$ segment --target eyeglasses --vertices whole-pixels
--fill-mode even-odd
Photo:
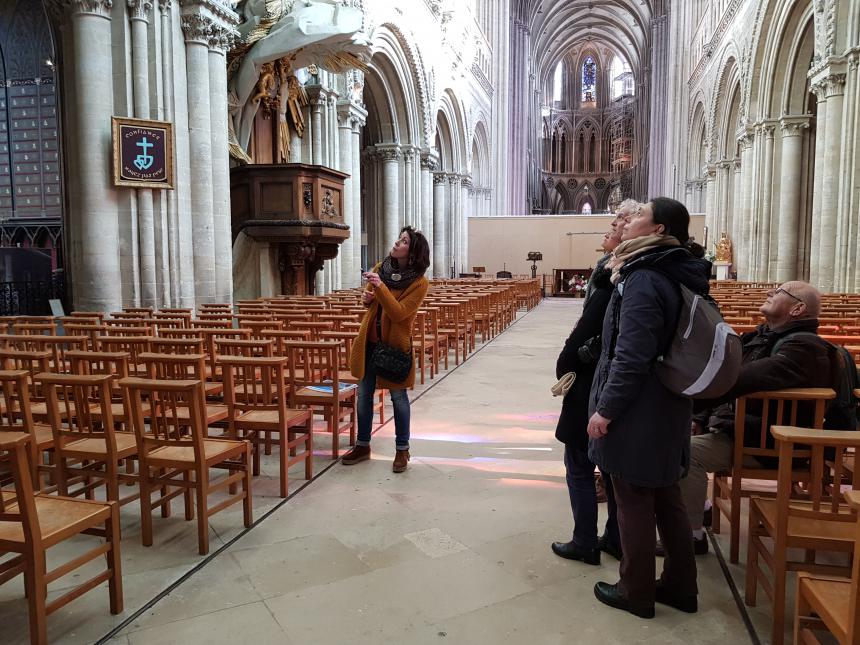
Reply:
[[[778,288],[772,291],[773,295],[778,295],[776,294],[782,293],[797,301],[805,306],[807,304],[803,300],[792,294],[786,290],[782,288]]]

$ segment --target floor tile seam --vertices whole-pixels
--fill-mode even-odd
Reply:
[[[170,584],[131,615],[97,641],[95,645],[106,645],[110,639],[122,633],[132,621],[154,606],[210,563],[214,561],[221,553],[227,550],[240,539],[277,512],[283,506],[339,463],[338,459],[334,460],[313,477],[270,509],[250,526],[241,531],[235,536],[227,541],[184,574],[177,580]],[[448,371],[440,378],[417,395],[414,400],[419,399],[459,369],[496,340],[508,332],[533,312],[540,308],[542,302],[514,319],[509,326],[488,340],[477,348],[458,365]],[[394,420],[391,414],[386,422],[374,430],[374,434]]]
[[[265,599],[261,597],[260,598],[248,600],[247,602],[240,602],[230,606],[208,611],[203,611],[193,615],[184,616],[170,619],[156,625],[149,625],[136,628],[130,626],[122,631],[122,635],[127,637],[132,634],[138,634],[145,631],[184,621],[211,615],[230,610],[232,610],[263,602]]]

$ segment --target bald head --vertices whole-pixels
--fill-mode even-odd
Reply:
[[[769,291],[765,303],[759,308],[771,329],[778,329],[791,322],[799,320],[816,319],[820,315],[821,307],[821,294],[816,288],[806,282],[798,281],[789,281]]]

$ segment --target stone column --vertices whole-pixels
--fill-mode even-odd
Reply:
[[[359,276],[351,275],[354,264],[354,256],[356,245],[360,248],[360,213],[354,212],[353,190],[360,190],[360,186],[356,186],[353,176],[353,146],[351,106],[350,102],[342,102],[338,106],[339,168],[342,172],[351,175],[345,180],[342,198],[342,206],[344,223],[350,227],[350,236],[340,245],[339,254],[341,261],[341,282],[344,288],[353,288],[359,280]]]
[[[759,270],[758,279],[770,280],[771,273],[776,269],[772,265],[771,258],[773,254],[775,263],[776,249],[771,249],[771,227],[773,219],[772,207],[773,201],[773,175],[774,137],[775,125],[767,124],[761,129],[764,136],[764,148],[762,162],[762,177],[760,188],[762,195],[762,202],[760,215],[759,238]]]
[[[400,146],[396,144],[384,144],[375,146],[381,159],[383,190],[382,208],[383,230],[384,234],[382,242],[383,248],[387,248],[398,239],[402,217],[400,209],[400,160],[402,155]]]
[[[155,224],[153,190],[148,188],[136,189],[137,205],[138,255],[140,282],[140,305],[159,308],[160,300],[157,293]],[[134,116],[141,119],[150,119],[148,30],[149,14],[152,8],[152,0],[127,0],[131,25],[132,45],[131,49],[133,76]]]
[[[70,180],[76,184],[78,199],[72,204],[67,231],[71,263],[74,308],[79,310],[109,312],[120,310],[122,303],[116,190],[111,185],[111,118],[113,111],[113,80],[111,70],[112,48],[110,12],[112,0],[71,0],[69,4],[74,57],[69,63],[74,65],[75,91],[74,112],[69,124],[75,130],[78,143],[73,166],[70,170]]]
[[[322,113],[322,108],[325,100],[324,97],[318,94],[314,96],[309,93],[312,116],[312,130],[311,134],[312,148],[312,163],[315,165],[323,165],[322,130],[323,126]]]
[[[415,176],[414,172],[415,154],[415,149],[409,146],[403,147],[404,171],[403,191],[404,197],[403,201],[404,207],[401,220],[401,226],[406,225],[410,225],[414,227],[418,227],[417,211],[420,207],[415,200]]]
[[[231,49],[234,39],[238,34],[234,29],[238,21],[238,16],[234,24],[225,26],[217,25],[209,40],[209,81],[210,93],[213,98],[210,105],[213,202],[216,298],[218,302],[232,302],[233,288],[232,225],[231,219],[228,129],[227,82],[226,52]]]
[[[733,214],[731,206],[731,187],[733,174],[732,167],[732,162],[728,160],[724,160],[719,163],[720,172],[719,181],[720,188],[719,227],[719,235],[723,232],[729,233]]]
[[[200,5],[183,5],[182,26],[186,41],[187,91],[191,172],[191,210],[193,230],[193,248],[196,303],[216,302],[215,258],[216,254],[213,211],[212,151],[209,68],[209,40],[215,30],[215,23]]]
[[[462,178],[462,192],[461,223],[460,246],[460,262],[464,272],[470,272],[472,268],[469,261],[468,248],[469,250],[468,238],[469,218],[472,212],[472,204],[475,192],[471,177],[467,175]]]
[[[748,130],[740,140],[741,144],[742,205],[741,212],[740,238],[734,244],[736,261],[739,280],[748,280],[750,276],[750,263],[748,259],[752,229],[751,223],[752,217],[752,202],[753,156],[752,147],[755,135],[753,130]]]
[[[446,220],[445,222],[447,177],[445,173],[438,172],[433,174],[434,191],[433,200],[433,259],[434,277],[448,277],[448,268],[446,262],[447,249]]]
[[[445,234],[449,242],[447,246],[446,262],[448,266],[454,266],[454,276],[456,277],[463,269],[460,258],[462,240],[461,236],[462,226],[462,204],[460,184],[461,178],[459,174],[451,173],[447,175],[449,185],[449,198],[448,221],[449,233]]]
[[[824,136],[823,157],[816,159],[815,181],[821,183],[820,218],[820,242],[818,250],[819,264],[819,274],[816,286],[823,292],[832,292],[835,282],[836,232],[839,214],[838,209],[840,182],[840,156],[843,130],[842,129],[845,74],[839,73],[830,73],[819,81],[825,94],[827,106],[826,112],[827,124]]]
[[[429,150],[421,153],[421,198],[422,206],[421,210],[422,218],[420,224],[421,229],[427,239],[431,249],[433,248],[435,233],[433,223],[433,172],[437,166],[437,158],[434,152]],[[431,265],[428,271],[430,275],[434,275],[433,270],[433,259],[431,256]]]
[[[732,171],[733,175],[732,184],[732,214],[730,238],[734,245],[737,245],[737,241],[739,240],[742,223],[742,183],[741,162],[740,158],[735,158],[732,163]],[[736,262],[735,257],[732,262]]]
[[[665,162],[667,131],[667,107],[658,99],[668,96],[669,68],[668,15],[660,15],[651,20],[651,95],[648,170],[648,195],[661,195],[665,193],[664,182],[666,173]]]
[[[809,127],[809,117],[783,117],[780,121],[782,133],[781,172],[780,171],[778,252],[776,270],[776,279],[779,283],[797,279],[797,269],[798,237],[800,227],[801,169],[803,145],[803,131]]]
[[[716,187],[716,178],[717,166],[714,164],[709,164],[705,169],[705,205],[706,221],[711,229],[719,228],[720,216],[717,210],[718,201]],[[718,234],[722,231],[714,231]]]
[[[346,286],[358,286],[360,282],[360,271],[362,260],[362,227],[361,220],[362,206],[361,183],[361,129],[366,121],[367,112],[359,106],[355,106],[354,116],[351,122],[352,128],[352,144],[351,149],[352,153],[353,185],[352,197],[353,201],[353,219],[355,227],[355,239],[353,243],[353,263],[351,269],[353,278]]]

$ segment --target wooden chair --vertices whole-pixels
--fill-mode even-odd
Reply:
[[[437,354],[437,347],[435,339],[428,339],[427,334],[427,319],[428,315],[426,311],[419,310],[416,315],[413,325],[412,335],[413,357],[417,361],[420,374],[420,384],[425,385],[425,375],[428,359],[429,357],[430,379],[435,378],[437,364],[433,357]]]
[[[230,414],[230,437],[249,440],[253,447],[253,474],[260,475],[260,447],[264,442],[268,448],[271,434],[275,434],[280,453],[280,495],[285,498],[288,494],[288,468],[294,464],[305,461],[305,479],[311,479],[313,475],[313,428],[312,411],[308,409],[292,409],[287,407],[286,369],[287,357],[258,357],[222,356],[220,359],[224,376],[225,398]],[[302,447],[303,451],[297,455],[297,447]]]
[[[138,477],[130,472],[122,473],[119,469],[119,461],[128,462],[137,455],[137,443],[133,432],[116,432],[111,411],[113,382],[110,374],[80,375],[43,373],[37,376],[47,395],[49,417],[53,431],[56,460],[58,493],[63,496],[77,496],[84,494],[91,500],[93,490],[102,484],[106,487],[106,499],[124,505],[139,498],[138,492],[120,499],[119,491],[120,483],[137,483]],[[84,486],[70,492],[69,481],[84,478]],[[61,414],[61,407],[65,408],[65,414]],[[98,481],[90,482],[94,478]]]
[[[98,338],[98,351],[106,353],[126,353],[128,356],[128,368],[129,376],[135,377],[145,377],[148,375],[146,363],[140,358],[141,354],[150,352],[150,337],[143,337],[103,336]]]
[[[32,462],[31,482],[38,491],[43,487],[39,472],[48,472],[53,474],[54,461],[54,439],[51,426],[46,424],[34,424],[30,408],[30,373],[26,370],[0,370],[0,389],[2,389],[4,406],[0,410],[0,426],[10,430],[22,431],[30,435],[32,440],[29,444]],[[46,459],[48,464],[43,465]]]
[[[794,630],[794,643],[800,645],[820,645],[821,641],[815,636],[815,631],[826,631],[841,645],[860,645],[860,557],[854,557],[850,578],[840,578],[804,572],[798,573]],[[860,554],[860,492],[854,490],[845,492],[845,499],[858,519],[853,526],[854,554]]]
[[[252,523],[251,455],[249,442],[206,438],[206,424],[204,416],[205,395],[202,380],[169,381],[149,379],[128,378],[121,381],[130,402],[133,425],[139,448],[142,543],[150,547],[153,542],[152,509],[169,503],[172,498],[183,494],[186,520],[194,519],[196,505],[199,554],[204,555],[209,551],[208,517],[234,504],[242,502],[244,526],[249,527]],[[227,469],[228,474],[215,482],[209,479],[211,468]],[[209,497],[222,489],[226,497],[210,507]],[[152,404],[150,422],[146,423],[143,408],[144,400]],[[241,482],[241,490],[234,495],[230,489]],[[153,502],[151,493],[160,489],[160,497]]]
[[[817,554],[824,552],[847,554],[850,562],[855,544],[857,514],[849,507],[842,493],[842,464],[846,449],[857,449],[860,445],[860,432],[822,430],[780,426],[773,426],[772,431],[778,446],[779,462],[776,498],[767,499],[755,497],[750,498],[749,531],[745,602],[750,606],[756,606],[758,585],[762,587],[773,603],[771,643],[782,645],[784,638],[786,581],[788,571],[801,571],[829,575],[850,575],[850,565],[817,562]],[[795,484],[798,470],[802,470],[806,489],[799,500]],[[804,557],[799,560],[790,559],[790,549],[804,550]],[[860,489],[860,480],[853,479],[851,489]],[[801,469],[797,466],[800,459],[808,464]],[[835,472],[831,472],[828,462],[835,464]],[[770,571],[770,579],[766,574],[762,562]]]
[[[338,370],[340,382],[358,385],[360,380],[352,376],[350,369],[351,356],[353,348],[353,344],[358,335],[358,332],[343,332],[323,332],[320,334],[321,340],[335,341],[340,343],[341,347],[338,353],[339,361]],[[387,391],[381,388],[377,388],[375,393],[376,399],[373,405],[374,414],[378,414],[380,426],[385,423],[385,411],[384,402]]]
[[[721,514],[726,516],[730,525],[730,561],[736,564],[739,560],[741,513],[741,498],[750,496],[753,490],[743,484],[744,479],[777,481],[777,468],[762,465],[758,457],[775,461],[778,455],[775,447],[769,447],[768,439],[771,425],[798,425],[799,408],[805,405],[807,414],[811,411],[810,419],[804,423],[819,430],[823,427],[824,414],[827,403],[836,397],[832,389],[798,388],[750,394],[737,399],[735,409],[735,429],[732,469],[727,472],[715,473],[713,483],[713,508],[712,530],[717,533],[721,532]],[[744,422],[751,401],[760,401],[762,413],[757,446],[749,447],[744,445]],[[795,481],[800,481],[805,473],[798,471]]]
[[[140,359],[147,365],[148,378],[155,380],[199,380],[203,382],[204,391],[207,397],[220,394],[223,390],[223,384],[219,382],[205,382],[206,364],[206,358],[204,354],[167,354],[145,353],[140,355]],[[207,428],[227,420],[229,415],[227,405],[206,401],[203,409],[204,419]]]
[[[27,462],[31,438],[27,433],[4,430],[0,431],[0,453],[10,465],[15,488],[14,503],[7,500],[0,514],[0,552],[19,554],[0,563],[0,585],[23,573],[29,612],[30,640],[35,645],[47,645],[47,616],[104,582],[108,582],[111,614],[123,612],[123,604],[118,507],[116,503],[72,499],[34,493],[30,466]],[[46,567],[48,549],[81,534],[93,535],[103,539],[104,543],[50,571]],[[101,556],[106,557],[106,568],[48,603],[48,585]]]
[[[308,406],[312,409],[320,411],[327,424],[327,430],[332,436],[332,459],[339,458],[339,435],[344,432],[349,432],[349,444],[354,446],[357,417],[356,394],[358,388],[351,384],[341,387],[338,366],[339,343],[332,341],[318,341],[316,342],[291,342],[285,344],[289,351],[290,407]]]

